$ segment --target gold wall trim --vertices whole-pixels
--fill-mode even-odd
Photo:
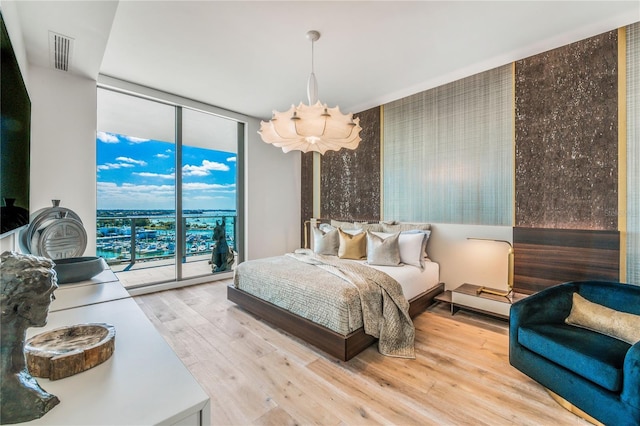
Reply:
[[[384,105],[380,105],[380,220],[384,220]]]
[[[626,282],[627,268],[627,238],[626,234],[627,228],[627,100],[626,93],[627,89],[626,56],[626,27],[618,28],[618,212],[618,229],[620,232],[620,282]]]
[[[512,207],[513,211],[512,218],[512,227],[516,226],[516,168],[517,170],[516,161],[517,161],[516,156],[516,62],[514,61],[511,66],[512,80],[512,166],[512,182],[513,186],[512,195]]]

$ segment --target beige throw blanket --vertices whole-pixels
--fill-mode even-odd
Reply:
[[[400,284],[385,273],[355,262],[344,261],[331,257],[316,254],[310,250],[298,250],[287,255],[306,263],[319,267],[341,278],[356,287],[359,293],[362,307],[364,329],[365,333],[379,339],[378,349],[381,354],[390,356],[415,359],[414,341],[415,337],[415,329],[409,314],[409,304],[403,294]]]

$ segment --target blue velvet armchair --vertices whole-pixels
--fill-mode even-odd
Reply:
[[[640,286],[612,282],[586,281],[564,283],[539,292],[513,304],[510,311],[509,356],[511,365],[594,418],[608,425],[640,425],[640,341],[632,345],[621,340],[583,328],[565,324],[564,320],[571,312],[573,292],[593,302],[623,312],[640,315]]]

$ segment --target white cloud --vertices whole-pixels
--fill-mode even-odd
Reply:
[[[183,166],[183,176],[205,176],[210,175],[210,171],[228,171],[231,169],[225,164],[216,162],[212,162],[208,160],[203,160],[201,166],[187,165]]]
[[[125,183],[121,185],[111,182],[97,182],[98,204],[100,209],[126,208],[137,209],[172,209],[175,203],[175,193],[173,185],[137,185]]]
[[[161,209],[172,210],[175,205],[175,191],[173,185],[138,185],[129,183],[119,184],[112,182],[97,182],[97,193],[98,209],[114,209],[118,208],[147,210],[154,209]],[[219,184],[190,183],[185,185],[185,191],[190,190],[189,196],[185,197],[183,208],[188,209],[208,209],[212,208],[229,209],[235,209],[235,184],[229,184],[225,185]],[[205,193],[198,193],[199,190],[205,190]]]
[[[110,133],[99,131],[96,135],[97,139],[98,139],[104,143],[119,143],[119,139],[114,135]]]
[[[124,136],[124,138],[130,142],[135,143],[142,143],[147,142],[151,139],[147,139],[130,136]]]
[[[229,191],[235,191],[236,185],[234,184],[210,184],[199,182],[192,183],[183,183],[183,190],[196,190]]]
[[[237,161],[237,157],[235,156],[231,157],[230,157],[225,160],[228,162],[235,162]]]
[[[163,174],[148,172],[136,172],[132,174],[134,174],[143,177],[148,177],[166,179],[175,179],[175,173],[167,174]]]
[[[146,166],[147,164],[148,163],[142,160],[136,160],[129,157],[117,157],[116,160],[121,162],[138,165],[142,166]]]
[[[171,155],[160,153],[159,153],[154,156],[157,158],[169,158],[170,156]]]
[[[124,168],[131,168],[135,167],[135,165],[127,163],[107,163],[102,165],[98,165],[97,168],[99,170],[108,170]]]

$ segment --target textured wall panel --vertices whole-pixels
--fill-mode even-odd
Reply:
[[[617,114],[618,91],[617,77],[617,30],[606,33],[516,62],[516,226],[552,228],[617,230],[618,183],[617,150],[618,143]]]
[[[321,216],[325,218],[340,219],[371,220],[380,219],[380,189],[381,185],[380,174],[381,163],[380,150],[380,108],[376,107],[355,115],[360,118],[362,130],[360,135],[362,140],[356,150],[327,151],[321,158],[321,186],[320,190]]]
[[[506,65],[392,102],[384,106],[384,219],[391,220],[493,225],[513,225],[513,75],[511,65]]]

